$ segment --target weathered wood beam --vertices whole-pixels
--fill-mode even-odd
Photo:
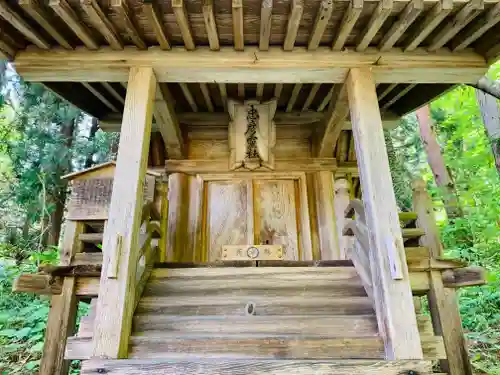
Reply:
[[[272,16],[273,0],[262,0],[261,7],[260,30],[259,49],[263,51],[268,50],[272,24]]]
[[[244,83],[238,83],[237,88],[237,94],[239,99],[244,100],[245,98],[245,87]]]
[[[17,51],[16,47],[13,46],[9,43],[5,41],[0,39],[0,58],[4,59],[5,60],[13,60],[15,56]]]
[[[205,103],[209,112],[214,112],[214,107],[211,99],[211,95],[207,83],[200,83],[200,88],[205,101]]]
[[[142,9],[149,22],[152,26],[157,40],[159,44],[161,49],[166,50],[170,50],[171,46],[166,33],[163,23],[162,16],[162,12],[158,8],[156,4],[151,0],[144,1]]]
[[[115,10],[117,14],[118,14],[122,17],[125,30],[132,41],[138,49],[147,49],[147,46],[139,32],[137,27],[132,17],[133,17],[134,13],[129,10],[126,0],[111,0],[111,8]]]
[[[453,39],[451,43],[453,51],[457,51],[462,50],[466,48],[472,43],[482,36],[487,31],[500,22],[500,3],[497,3],[482,17],[476,21],[472,27],[463,30]]]
[[[433,7],[425,16],[425,17],[413,34],[408,37],[408,43],[404,50],[407,51],[411,51],[415,50],[426,37],[446,18],[453,8],[453,0],[439,0]]]
[[[184,0],[172,0],[172,6],[178,27],[179,27],[184,43],[185,49],[190,51],[195,49],[195,45],[193,37],[189,20],[187,14],[186,6],[185,5]]]
[[[243,0],[232,0],[232,13],[233,27],[234,49],[237,51],[244,51],[244,31],[243,8]]]
[[[300,83],[296,83],[292,91],[291,95],[286,108],[286,112],[288,112],[288,113],[292,111],[299,94],[302,88],[302,84]]]
[[[331,17],[333,10],[333,0],[324,0],[320,3],[318,12],[317,12],[315,21],[309,40],[308,46],[308,50],[313,50],[317,49],[320,43],[325,30]]]
[[[95,326],[92,352],[93,356],[112,358],[126,358],[128,354],[128,346],[133,314],[133,306],[130,302],[135,295],[136,274],[139,258],[138,237],[142,211],[143,191],[142,186],[146,170],[156,87],[157,83],[152,68],[131,68],[128,83],[128,88],[123,118],[122,131],[115,171],[112,198],[109,210],[109,216],[104,235],[103,248],[108,250],[104,253]]]
[[[274,94],[274,98],[278,101],[279,101],[283,88],[283,84],[277,83],[276,85],[275,83]]]
[[[383,91],[378,95],[378,99],[379,103],[381,101],[390,93],[398,86],[398,83],[395,83],[391,84]]]
[[[95,50],[99,48],[99,46],[92,35],[90,31],[79,19],[72,7],[68,4],[66,0],[50,0],[49,5],[52,9],[67,25],[83,43],[87,48],[91,50]]]
[[[382,51],[386,51],[392,48],[405,32],[417,18],[424,9],[424,0],[413,0],[407,4],[403,11],[398,17],[398,19],[387,32],[384,36],[382,40],[379,45],[379,49]]]
[[[17,13],[8,5],[6,1],[0,1],[0,17],[4,18],[8,22],[17,30],[38,47],[44,49],[50,49],[50,43],[41,35],[34,29]]]
[[[117,107],[116,107],[106,98],[95,88],[93,87],[91,83],[85,82],[80,83],[89,91],[107,107],[112,111],[115,112],[120,112]]]
[[[361,185],[363,193],[367,226],[370,232],[370,260],[373,283],[374,302],[380,334],[384,341],[386,359],[395,360],[405,358],[414,358],[419,359],[423,357],[417,325],[403,243],[394,192],[392,187],[387,152],[385,146],[381,117],[373,78],[369,69],[351,69],[346,81],[346,86],[353,125],[353,135],[356,146]]]
[[[163,138],[169,157],[173,159],[179,159],[185,157],[186,150],[179,123],[173,104],[173,100],[165,84],[159,84],[156,89],[155,93],[154,112],[154,117],[156,120],[157,127]]]
[[[334,38],[333,49],[335,51],[341,51],[344,47],[346,41],[351,32],[355,25],[363,9],[364,0],[351,0],[347,9],[343,17],[337,32]]]
[[[204,19],[206,32],[209,40],[210,49],[215,51],[219,50],[220,47],[218,34],[217,27],[215,20],[213,5],[213,0],[203,0],[202,6],[202,10]]]
[[[378,4],[367,25],[364,30],[358,43],[356,47],[356,51],[360,52],[365,51],[376,34],[382,26],[389,15],[391,14],[393,6],[393,0],[381,0]]]
[[[446,24],[441,30],[432,40],[428,48],[429,51],[434,51],[442,47],[463,28],[471,22],[484,8],[484,0],[469,0],[454,17],[453,21]]]
[[[198,108],[193,96],[187,84],[185,83],[179,83],[179,85],[183,93],[193,112],[198,112]]]
[[[61,47],[68,49],[74,49],[71,45],[63,35],[54,26],[52,17],[42,8],[38,0],[19,0],[18,3],[21,8],[32,18],[53,38],[58,42]]]
[[[225,111],[227,111],[227,89],[225,84],[223,83],[219,83],[218,85],[221,97],[221,100]]]
[[[256,92],[256,96],[257,100],[261,101],[263,96],[264,90],[264,84],[262,83],[258,83],[257,85]]]
[[[396,94],[396,95],[386,102],[381,106],[381,110],[385,111],[389,108],[405,95],[417,85],[415,84],[408,84],[408,85]]]
[[[101,82],[102,86],[119,102],[122,104],[126,103],[125,102],[124,98],[112,87],[110,83],[106,82]]]
[[[220,51],[215,52],[206,47],[187,52],[184,48],[172,48],[169,52],[154,48],[144,52],[133,48],[127,48],[123,51],[102,50],[97,53],[80,49],[74,51],[58,50],[39,50],[33,49],[18,52],[15,63],[17,71],[28,81],[60,82],[81,81],[97,81],[120,82],[126,81],[129,68],[135,66],[152,66],[160,82],[274,83],[342,83],[350,67],[372,67],[375,80],[380,83],[474,83],[487,71],[488,65],[483,56],[469,50],[452,53],[445,49],[436,51],[431,54],[421,49],[405,54],[399,49],[382,52],[371,48],[364,52],[336,52],[322,46],[315,51],[308,51],[304,48],[295,47],[293,51],[284,51],[280,48],[270,46],[269,51],[260,51],[257,47],[247,48],[242,52],[235,51],[231,48],[222,47]]]
[[[317,83],[312,86],[311,90],[308,95],[304,104],[302,108],[302,111],[307,111],[312,103],[321,85],[322,84]]]
[[[303,10],[304,6],[303,0],[290,0],[290,12],[288,18],[287,29],[285,37],[283,48],[286,51],[292,51],[294,47],[295,42],[299,28],[302,17]]]
[[[326,157],[332,155],[336,144],[342,130],[344,122],[348,115],[349,111],[347,92],[345,85],[341,85],[338,89],[335,101],[331,101],[324,119],[324,122],[319,129],[315,152],[317,157]]]
[[[323,112],[323,111],[330,102],[332,98],[335,89],[335,85],[332,85],[332,86],[326,96],[325,96],[320,104],[317,109],[317,112]]]
[[[96,0],[81,0],[80,3],[83,10],[86,14],[93,25],[101,34],[106,40],[108,42],[112,49],[119,50],[123,50],[123,43],[115,27],[111,22],[106,16],[100,7]]]

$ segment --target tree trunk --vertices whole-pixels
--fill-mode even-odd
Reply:
[[[476,84],[469,84],[469,86],[473,87],[500,100],[500,82],[498,81],[494,81],[490,79],[485,76],[484,76],[480,78]]]
[[[494,97],[479,90],[476,90],[476,96],[479,106],[485,129],[491,145],[497,171],[500,175],[500,110],[497,101]]]
[[[436,184],[442,192],[443,200],[445,205],[445,209],[449,218],[455,218],[462,215],[453,181],[447,169],[442,155],[440,146],[437,140],[431,124],[430,107],[427,105],[417,110],[416,114],[420,130],[420,136],[427,155],[428,162],[430,166],[435,179]]]
[[[91,143],[94,141],[96,133],[98,129],[99,125],[99,120],[96,118],[92,118],[92,123],[89,134],[88,141]],[[85,161],[84,168],[89,168],[93,165],[94,161],[93,160],[93,156],[95,152],[95,148],[93,144],[92,144],[92,148],[90,152],[88,154]]]

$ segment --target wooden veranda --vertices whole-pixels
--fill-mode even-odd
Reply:
[[[40,375],[64,374],[70,359],[84,359],[82,374],[288,374],[431,374],[433,361],[440,361],[440,371],[452,375],[471,374],[454,288],[484,283],[482,271],[456,260],[444,259],[429,199],[421,182],[415,183],[414,212],[398,214],[384,140],[384,129],[397,126],[397,119],[459,84],[477,82],[500,55],[500,0],[283,0],[159,1],[115,0],[0,0],[0,50],[25,80],[39,82],[98,119],[102,130],[121,132],[116,166],[105,165],[71,176],[73,192],[59,266],[44,268],[37,275],[21,275],[14,289],[53,295]],[[75,309],[79,299],[92,300],[92,310],[74,335]],[[433,324],[421,315],[419,297],[427,295]],[[74,202],[86,207],[85,214],[72,212]]]

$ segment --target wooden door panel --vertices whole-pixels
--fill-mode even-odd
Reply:
[[[299,252],[297,218],[296,183],[294,180],[281,180],[254,180],[253,184],[254,192],[254,217],[256,240],[256,244],[282,244],[284,247],[284,260],[299,260]]]
[[[245,245],[253,243],[251,199],[250,180],[212,181],[207,183],[207,236],[208,258],[209,261],[221,260],[222,246],[227,245]]]

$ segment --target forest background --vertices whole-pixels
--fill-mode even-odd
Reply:
[[[34,272],[40,263],[58,262],[58,246],[68,186],[60,179],[62,175],[113,159],[117,153],[118,134],[98,131],[98,122],[61,99],[40,85],[24,83],[6,63],[0,61],[0,374],[36,374],[40,361],[49,303],[48,297],[11,293],[13,279],[22,272]],[[451,217],[447,215],[448,194],[436,185],[419,131],[419,125],[415,113],[406,115],[396,129],[386,132],[386,142],[398,205],[401,210],[411,210],[411,181],[417,177],[425,180],[432,195],[446,255],[457,257],[488,269],[488,284],[480,287],[462,288],[460,292],[460,309],[469,344],[471,359],[476,373],[500,375],[500,178],[496,169],[490,141],[485,132],[474,89],[467,86],[458,86],[430,104],[433,135],[439,144],[444,161],[454,187],[453,193],[461,214]],[[500,63],[496,63],[487,74],[491,80],[500,80]],[[79,374],[79,364],[76,360],[71,367],[71,374]],[[80,302],[79,315],[83,315],[88,307]]]

